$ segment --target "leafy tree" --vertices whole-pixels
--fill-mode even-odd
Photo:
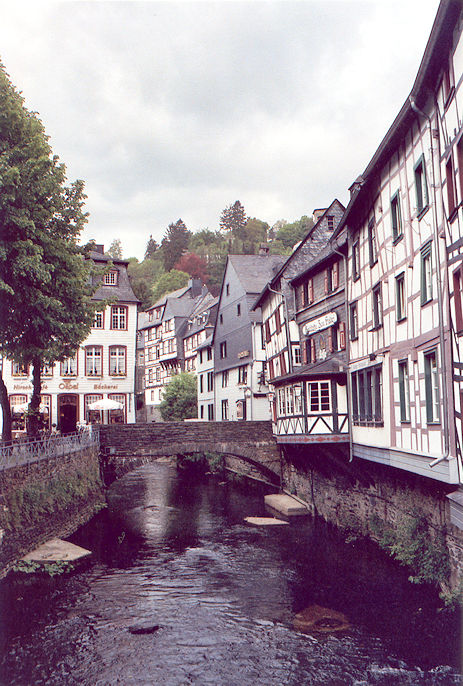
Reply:
[[[42,365],[71,356],[90,331],[95,305],[91,300],[89,272],[91,262],[83,259],[82,249],[76,243],[87,216],[83,210],[84,196],[82,180],[66,186],[65,166],[52,153],[42,124],[36,114],[25,109],[23,98],[12,85],[2,65],[0,65],[0,225],[2,229],[0,240],[0,353],[13,361],[33,366],[33,392],[29,407],[28,433],[31,437],[38,433]],[[11,416],[6,387],[0,375],[0,397],[3,415],[3,440],[11,440]]]
[[[166,272],[170,271],[178,261],[182,255],[188,248],[191,233],[186,227],[183,221],[180,219],[174,224],[170,224],[162,241],[162,244],[164,265]]]
[[[150,235],[149,240],[148,240],[145,253],[144,260],[153,258],[155,254],[158,250],[159,249],[159,245],[157,243],[153,238],[151,234]]]
[[[160,409],[161,415],[164,421],[179,421],[197,417],[197,381],[195,376],[185,371],[173,377],[171,382],[167,386],[163,393],[163,399],[160,405]]]
[[[111,244],[110,247],[107,252],[108,253],[106,254],[115,259],[122,259],[123,257],[122,248],[122,244],[120,239],[114,239]]]
[[[236,202],[227,207],[222,211],[220,219],[220,229],[228,233],[232,233],[238,238],[240,230],[246,225],[247,217],[243,206],[238,199]]]
[[[158,301],[162,296],[186,286],[188,284],[189,276],[187,273],[176,270],[172,270],[161,275],[156,282],[153,288],[153,295],[152,299],[153,303]]]
[[[291,223],[287,223],[278,230],[275,235],[275,239],[279,241],[287,248],[291,248],[303,239],[314,225],[313,218],[303,215],[301,219]]]
[[[153,259],[145,259],[140,263],[136,257],[129,258],[128,273],[132,288],[136,296],[141,302],[141,308],[146,309],[153,303],[153,287],[157,280],[164,272],[162,257],[158,250]]]
[[[207,264],[206,260],[191,252],[189,252],[184,254],[176,264],[174,269],[187,273],[193,278],[200,278],[204,284],[209,278],[207,271]]]

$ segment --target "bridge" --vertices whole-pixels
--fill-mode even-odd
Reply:
[[[119,477],[137,467],[152,462],[161,457],[195,453],[213,453],[235,458],[244,461],[265,478],[275,484],[280,482],[280,451],[272,432],[271,421],[233,421],[217,422],[185,421],[177,422],[115,425],[104,425],[100,427],[100,448],[103,459],[105,472],[111,480]]]

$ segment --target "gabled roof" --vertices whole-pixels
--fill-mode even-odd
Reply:
[[[267,255],[229,255],[228,259],[233,266],[245,292],[249,294],[256,294],[260,292],[264,286],[276,273],[287,257],[279,255]]]
[[[95,264],[99,264],[106,267],[110,262],[118,273],[118,281],[117,285],[107,285],[101,284],[97,289],[93,296],[93,300],[105,300],[137,304],[140,302],[133,292],[127,271],[128,261],[124,260],[114,259],[96,251],[90,251],[89,257]],[[96,276],[92,278],[94,286],[101,282],[101,276]]]
[[[335,252],[333,244],[330,240],[327,245],[312,259],[306,268],[290,280],[291,284],[296,284],[300,279],[304,279],[309,273],[319,268],[322,263],[327,261],[330,257],[332,258],[334,254],[337,254],[337,251],[342,252],[342,248],[346,249],[347,238],[347,234],[345,231],[338,235],[336,242],[336,250]]]
[[[453,32],[462,10],[462,0],[441,0],[426,48],[414,83],[410,94],[380,144],[362,175],[357,178],[350,188],[352,194],[346,211],[335,233],[339,233],[348,222],[354,211],[361,207],[364,202],[368,202],[370,186],[377,182],[380,171],[403,138],[412,123],[419,116],[414,108],[423,108],[435,88],[444,64],[444,58],[449,55],[452,46]]]
[[[190,287],[189,285],[186,286],[169,293],[163,295],[158,301],[148,308],[147,312],[148,311],[155,309],[163,305],[165,305],[168,298],[179,298],[186,294]]]

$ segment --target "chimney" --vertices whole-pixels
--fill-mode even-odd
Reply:
[[[93,247],[93,251],[102,255],[104,255],[104,245],[102,244],[95,244]]]
[[[190,289],[190,297],[194,298],[198,296],[202,293],[202,283],[201,279],[193,278],[188,280],[188,286]]]

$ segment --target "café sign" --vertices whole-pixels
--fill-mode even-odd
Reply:
[[[336,312],[330,312],[318,318],[306,323],[303,327],[303,335],[311,335],[319,331],[323,330],[332,326],[336,324],[338,317]]]

